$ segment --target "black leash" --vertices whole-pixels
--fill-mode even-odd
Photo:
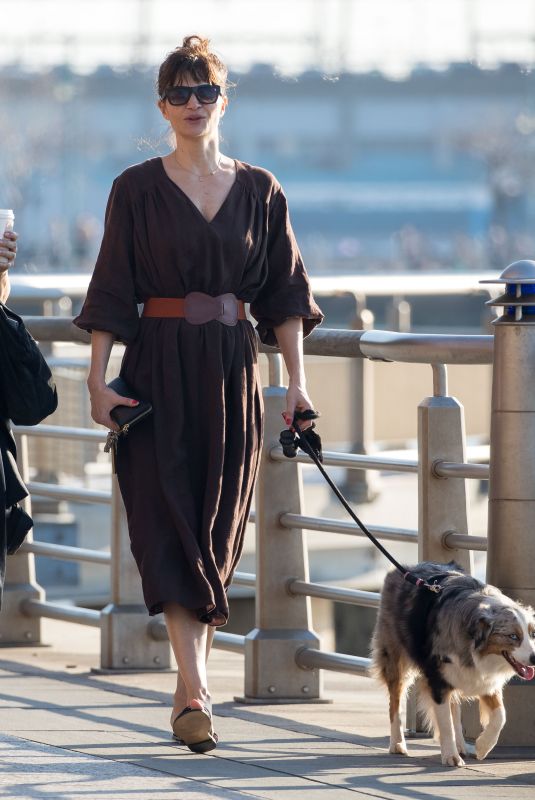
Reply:
[[[282,431],[280,439],[284,454],[288,457],[295,457],[297,450],[295,437],[299,446],[314,462],[324,478],[344,507],[362,531],[403,576],[405,580],[415,586],[425,588],[438,595],[442,588],[438,583],[428,583],[404,568],[386,549],[368,529],[355,513],[344,496],[329,476],[322,464],[321,438],[313,431],[314,425],[302,431],[300,427],[298,420],[305,421],[313,420],[319,417],[319,413],[310,409],[302,412],[296,410],[291,427],[296,431],[297,437],[289,429]]]

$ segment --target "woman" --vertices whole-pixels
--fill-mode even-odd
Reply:
[[[272,174],[220,153],[218,125],[227,107],[226,68],[208,48],[208,41],[192,35],[164,60],[158,74],[159,109],[174,131],[177,148],[167,155],[129,168],[115,180],[107,207],[104,238],[84,306],[75,324],[92,332],[92,359],[88,381],[94,421],[113,428],[109,411],[118,404],[135,404],[105,387],[105,372],[114,337],[128,344],[120,372],[136,397],[152,401],[154,414],[120,441],[117,456],[118,479],[127,511],[132,550],[140,571],[148,613],[163,612],[179,671],[171,718],[174,736],[199,753],[216,747],[205,667],[216,627],[226,624],[228,613],[227,591],[240,556],[257,469],[262,432],[262,403],[258,378],[256,336],[242,305],[248,301],[262,341],[280,346],[290,375],[284,419],[290,425],[295,411],[311,408],[303,372],[302,339],[323,317],[311,296],[308,280],[289,221],[284,193]],[[136,303],[145,303],[140,321]]]

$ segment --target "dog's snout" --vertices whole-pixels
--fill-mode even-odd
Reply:
[[[532,654],[531,654],[529,659],[530,663],[530,664],[535,665],[535,653],[534,653]]]

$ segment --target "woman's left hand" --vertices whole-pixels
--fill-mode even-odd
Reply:
[[[7,230],[4,234],[4,237],[0,241],[0,272],[3,272],[13,266],[15,260],[17,249],[17,241],[18,235],[16,232]]]
[[[313,409],[313,405],[307,393],[306,389],[298,384],[294,384],[290,381],[286,395],[286,409],[282,414],[286,424],[290,427],[294,417],[295,411],[303,411],[309,409]],[[303,421],[300,426],[303,430],[311,426],[312,422],[307,422]]]

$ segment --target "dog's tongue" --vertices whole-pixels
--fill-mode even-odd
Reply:
[[[528,681],[533,679],[535,676],[535,667],[525,665],[519,662],[509,653],[503,650],[503,655],[519,676],[523,679]]]
[[[535,675],[535,668],[531,666],[527,666],[522,664],[517,664],[517,672],[521,678],[528,681],[533,679]]]

